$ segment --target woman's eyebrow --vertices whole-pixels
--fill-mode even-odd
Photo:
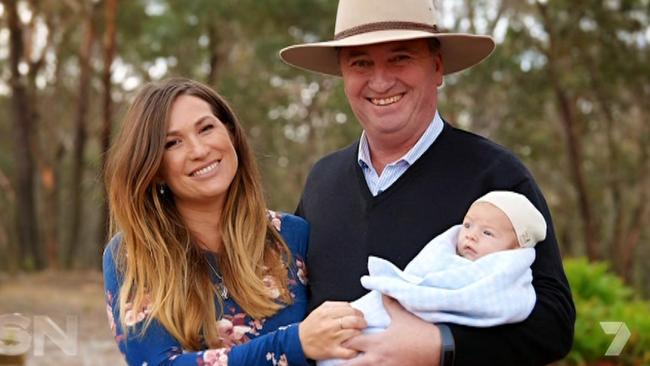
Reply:
[[[206,115],[201,117],[196,121],[195,121],[193,125],[195,127],[200,124],[207,120],[213,119],[215,117],[211,115]],[[165,134],[168,136],[176,136],[182,134],[177,130],[170,130]]]

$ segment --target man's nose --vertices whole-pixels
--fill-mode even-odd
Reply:
[[[370,80],[368,84],[372,91],[379,93],[383,93],[388,91],[395,83],[395,78],[389,70],[385,66],[381,65],[377,65],[373,68]]]

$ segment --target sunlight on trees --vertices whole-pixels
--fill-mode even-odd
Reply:
[[[71,267],[95,266],[104,237],[103,190],[100,176],[104,150],[134,91],[145,82],[172,76],[184,76],[207,82],[226,96],[238,113],[258,154],[270,207],[290,212],[294,209],[308,170],[319,157],[353,142],[361,132],[343,94],[340,80],[301,72],[284,65],[277,56],[278,49],[290,44],[328,39],[332,34],[336,2],[325,0],[210,1],[206,0],[89,1],[79,0],[40,2],[3,0],[0,4],[0,106],[5,118],[0,120],[0,201],[5,209],[0,216],[0,259],[10,256],[18,261],[0,260],[0,270],[29,270],[67,264]],[[537,178],[548,198],[564,255],[610,260],[615,271],[647,298],[650,291],[647,281],[650,237],[649,211],[650,79],[648,58],[650,39],[649,1],[645,0],[607,1],[534,0],[520,1],[457,0],[438,3],[444,29],[490,34],[497,40],[497,50],[486,62],[468,72],[447,77],[441,92],[440,114],[453,124],[496,140],[519,155]],[[80,244],[70,250],[70,241]]]

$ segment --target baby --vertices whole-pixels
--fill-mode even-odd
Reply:
[[[470,207],[464,219],[457,238],[457,254],[471,260],[475,260],[494,252],[513,249],[520,247],[525,248],[533,247],[537,242],[545,239],[546,233],[546,224],[542,215],[525,196],[514,192],[502,191],[493,191],[477,199]]]
[[[547,226],[543,216],[526,197],[518,193],[506,191],[492,191],[473,202],[465,216],[462,225],[456,225],[430,241],[403,271],[387,261],[371,256],[368,263],[369,275],[361,278],[362,285],[371,292],[351,304],[362,311],[368,324],[364,333],[372,333],[384,330],[390,323],[390,318],[383,307],[382,294],[395,298],[408,310],[426,321],[434,323],[446,322],[478,327],[485,327],[522,321],[528,317],[536,301],[530,266],[535,259],[535,244],[545,239]],[[338,365],[342,360],[327,360],[318,362],[319,366]]]

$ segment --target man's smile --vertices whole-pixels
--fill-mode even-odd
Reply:
[[[401,93],[390,97],[380,98],[368,98],[369,101],[373,104],[379,106],[385,106],[393,104],[401,100],[405,93]]]

